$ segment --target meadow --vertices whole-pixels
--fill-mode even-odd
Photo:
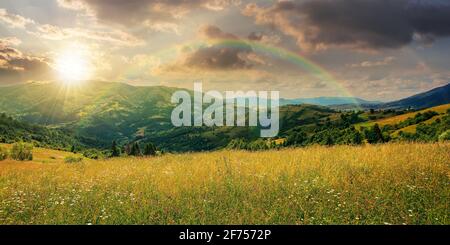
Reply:
[[[445,105],[441,105],[421,110],[407,113],[395,116],[383,118],[375,121],[371,121],[354,124],[356,128],[359,129],[362,127],[369,127],[375,125],[373,124],[377,124],[382,127],[382,126],[389,125],[394,125],[406,120],[409,118],[412,118],[419,113],[425,113],[429,111],[433,111],[438,113],[441,114],[445,114],[449,109],[450,111],[450,104],[443,104]],[[412,125],[408,127],[403,129],[402,130],[406,132],[415,132],[415,129],[417,125]],[[438,118],[442,118],[442,115],[437,115],[424,122],[425,123],[429,124],[434,121]],[[368,115],[364,115],[365,118]]]
[[[85,159],[81,162],[65,163],[64,158],[75,154],[45,149],[35,148],[33,161],[19,162],[8,159],[0,162],[0,224],[7,224],[444,224],[449,225],[450,183],[450,143],[421,144],[417,143],[390,143],[378,145],[348,146],[317,146],[256,152],[236,151],[221,151],[200,153],[168,154],[157,157],[139,158],[129,157],[100,160]]]

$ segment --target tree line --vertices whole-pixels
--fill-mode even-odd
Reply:
[[[360,145],[366,143],[373,144],[384,143],[392,141],[404,141],[427,142],[447,141],[450,140],[450,109],[430,124],[424,122],[440,114],[434,111],[429,111],[422,113],[417,113],[415,116],[393,125],[385,125],[382,127],[376,123],[372,126],[355,128],[354,124],[362,120],[358,117],[358,113],[354,112],[347,114],[341,114],[341,118],[335,122],[327,120],[325,124],[311,129],[298,128],[288,133],[282,143],[275,144],[273,140],[269,141],[260,139],[253,141],[248,141],[245,139],[235,139],[230,142],[227,147],[229,149],[248,150],[253,151],[294,146],[300,147],[312,145],[323,145],[327,146],[338,145]],[[400,129],[412,125],[417,125],[415,133],[404,132]],[[399,130],[397,137],[392,137],[392,133]]]

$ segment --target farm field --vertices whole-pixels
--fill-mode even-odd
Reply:
[[[75,154],[39,148],[35,148],[33,161],[19,162],[8,159],[0,162],[0,224],[7,224],[444,224],[449,225],[450,197],[449,181],[450,173],[450,143],[423,144],[415,143],[390,143],[377,145],[292,148],[259,152],[233,151],[221,151],[200,153],[170,154],[158,157],[141,158],[127,157],[104,160],[84,160],[78,163],[65,163],[64,158]]]

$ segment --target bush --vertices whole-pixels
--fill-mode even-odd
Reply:
[[[8,150],[4,147],[0,146],[0,161],[5,160],[8,156],[9,155]]]
[[[249,144],[242,139],[232,139],[228,144],[226,148],[228,149],[239,150],[247,149],[247,145]]]
[[[18,143],[14,143],[11,150],[11,158],[15,160],[22,161],[29,161],[33,160],[33,155],[32,151],[33,149],[33,145],[27,143],[19,142]]]
[[[83,154],[84,157],[97,160],[97,159],[101,159],[105,158],[106,154],[103,154],[105,153],[96,149],[86,149],[88,150],[84,150],[82,154]]]
[[[64,162],[67,163],[78,163],[83,161],[83,158],[82,157],[72,156],[67,156],[66,158],[65,156]]]
[[[450,130],[448,130],[444,132],[439,136],[439,141],[442,142],[446,141],[450,141]]]

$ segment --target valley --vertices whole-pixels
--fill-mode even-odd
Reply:
[[[52,83],[19,85],[7,87],[0,87],[0,110],[5,113],[4,118],[12,117],[8,122],[3,121],[1,142],[27,141],[37,145],[56,149],[84,151],[92,148],[107,153],[114,140],[121,146],[137,142],[141,144],[152,143],[165,152],[211,151],[225,148],[234,140],[240,139],[246,142],[262,145],[266,144],[259,139],[261,127],[257,126],[249,127],[234,127],[230,126],[218,127],[174,127],[169,119],[176,104],[171,103],[171,95],[179,89],[166,87],[138,87],[120,83],[114,83],[90,81],[76,86],[68,86]],[[291,105],[287,104],[280,107],[279,111],[280,123],[279,135],[273,139],[279,146],[281,141],[290,144],[289,138],[295,138],[294,145],[355,143],[349,138],[362,138],[356,142],[364,142],[364,128],[370,128],[377,124],[381,127],[398,123],[416,115],[420,112],[409,108],[395,109],[340,110],[325,106],[305,104]],[[401,140],[400,131],[407,133],[415,133],[416,123],[400,128],[385,128],[385,141],[392,139]],[[437,118],[443,119],[449,108],[448,104],[420,111],[432,110],[439,114],[425,122],[429,125]],[[438,141],[438,136],[449,128],[448,121],[443,120],[432,138],[426,141]],[[298,140],[299,136],[310,139]],[[186,91],[192,95],[193,91]],[[24,127],[28,129],[20,131]],[[443,87],[448,90],[449,86]]]

